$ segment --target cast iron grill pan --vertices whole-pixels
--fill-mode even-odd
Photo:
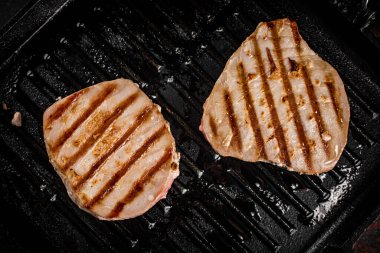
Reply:
[[[275,1],[197,1],[93,1],[79,0],[62,3],[52,18],[30,39],[9,58],[2,54],[0,99],[11,108],[0,112],[0,127],[1,199],[6,218],[18,219],[26,224],[23,229],[12,226],[12,221],[6,221],[1,226],[9,227],[5,248],[21,250],[46,249],[61,251],[121,252],[127,250],[161,252],[217,252],[224,251],[251,252],[299,252],[341,249],[347,250],[353,232],[361,226],[364,218],[378,208],[379,202],[375,186],[379,179],[379,117],[380,89],[379,75],[375,71],[379,53],[360,34],[341,26],[345,21],[330,23],[334,18],[334,10],[324,11],[316,6],[304,6],[301,2]],[[229,57],[255,28],[258,22],[287,17],[297,20],[302,35],[313,49],[336,68],[344,81],[351,108],[351,118],[348,143],[335,170],[319,176],[298,175],[264,163],[246,163],[230,158],[221,158],[213,150],[198,130],[203,104]],[[44,110],[56,100],[90,85],[119,77],[129,78],[139,83],[141,89],[160,106],[165,117],[170,123],[181,157],[180,176],[174,183],[166,198],[144,215],[130,220],[114,222],[100,221],[80,210],[69,198],[63,185],[48,160],[42,136],[42,115]],[[18,128],[11,125],[10,121],[15,110],[23,114],[23,126]],[[10,29],[0,40],[6,47],[16,34]],[[350,34],[359,36],[356,44],[346,39]]]

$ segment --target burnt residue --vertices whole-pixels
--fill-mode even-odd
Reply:
[[[299,69],[299,65],[296,60],[290,59],[292,58],[288,58],[290,66],[290,71],[298,71]]]

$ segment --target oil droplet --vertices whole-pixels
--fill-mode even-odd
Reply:
[[[182,53],[182,49],[177,47],[175,49],[175,53],[177,54],[181,54]]]
[[[223,32],[224,29],[221,27],[219,27],[215,30],[218,32]]]
[[[148,227],[148,229],[153,229],[156,224],[156,222],[149,222]]]
[[[30,70],[28,70],[26,74],[28,77],[33,77],[34,75],[32,71]]]
[[[144,82],[142,82],[141,85],[142,88],[144,88],[148,87],[148,84]]]
[[[219,154],[215,154],[214,156],[214,160],[217,161],[219,161],[221,158]]]
[[[318,175],[318,176],[321,180],[323,182],[326,177],[326,173],[322,174]]]
[[[131,247],[134,248],[138,242],[138,239],[134,240],[131,240]]]
[[[167,80],[168,83],[173,83],[174,79],[173,75],[172,77],[171,75]]]
[[[191,37],[194,39],[197,35],[198,34],[194,31],[191,32]]]
[[[201,48],[203,49],[207,48],[207,45],[203,44],[201,44]]]
[[[164,213],[167,214],[169,214],[167,213],[171,210],[172,206],[165,206],[164,209]]]
[[[51,58],[49,54],[45,53],[43,56],[44,61],[45,60],[49,60]]]
[[[157,68],[158,73],[161,73],[164,67],[165,66],[158,65]]]
[[[94,9],[94,12],[99,11],[99,12],[102,11],[101,7],[94,7],[93,11]]]
[[[186,194],[189,190],[185,188],[181,190],[182,195],[183,194]]]
[[[68,42],[66,38],[64,37],[62,37],[59,42],[63,44],[67,44]]]
[[[189,59],[183,63],[186,65],[190,65],[192,61],[190,60],[192,59]]]
[[[62,96],[59,96],[54,100],[58,101],[62,99]]]
[[[46,189],[46,185],[42,184],[41,186],[40,184],[40,191],[44,191]]]
[[[86,26],[82,23],[81,22],[77,22],[76,25],[76,27],[79,27],[77,28],[81,27],[82,28]]]
[[[50,199],[51,202],[55,202],[57,197],[57,196],[55,193]]]

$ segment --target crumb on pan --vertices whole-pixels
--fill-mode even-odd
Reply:
[[[6,103],[4,102],[2,102],[2,109],[4,110],[8,110],[9,109]]]
[[[16,112],[13,117],[12,122],[11,120],[12,125],[19,127],[21,127],[22,123],[22,116],[20,112]]]

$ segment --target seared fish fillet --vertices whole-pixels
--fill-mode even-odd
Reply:
[[[264,22],[260,23],[254,33],[248,37],[230,58],[204,105],[204,112],[200,129],[215,150],[223,156],[229,156],[250,162],[263,161],[283,166],[290,170],[307,174],[317,174],[331,170],[337,162],[346,144],[350,112],[349,106],[343,83],[336,70],[312,51],[300,35],[296,23],[288,19],[281,19],[270,22]]]
[[[173,181],[179,174],[178,164],[179,156],[175,149],[175,144],[168,125],[160,112],[160,108],[151,101],[132,81],[124,79],[118,79],[113,81],[103,82],[79,91],[55,103],[45,111],[43,118],[44,139],[50,160],[66,187],[70,196],[77,205],[86,211],[101,219],[116,220],[131,218],[142,214],[152,207],[156,202],[165,197]]]

